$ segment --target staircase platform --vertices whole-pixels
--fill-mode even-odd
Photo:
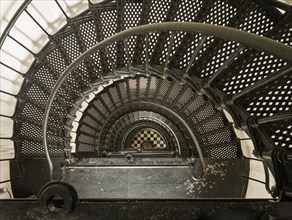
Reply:
[[[190,172],[189,161],[176,158],[158,158],[154,159],[141,158],[134,161],[128,161],[124,159],[96,159],[88,158],[73,163],[64,168],[64,181],[70,183],[77,191],[79,198],[84,199],[181,199],[204,198],[243,198],[246,192],[248,180],[241,176],[248,176],[249,172],[249,164],[248,160],[242,159],[206,159],[207,167],[207,171],[202,180],[196,181],[192,179]]]

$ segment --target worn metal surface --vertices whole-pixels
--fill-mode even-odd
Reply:
[[[122,159],[118,163],[116,157],[111,164],[109,159],[103,161],[97,160],[90,163],[86,161],[71,165],[66,168],[64,181],[69,183],[74,186],[78,194],[79,198],[85,199],[110,198],[117,198],[121,199],[130,198],[136,198],[141,199],[146,198],[157,199],[166,198],[170,199],[207,198],[240,198],[244,197],[248,181],[241,176],[248,174],[248,161],[241,159],[208,159],[206,173],[201,181],[195,181],[191,179],[189,162],[181,159],[160,159],[150,160],[142,159],[139,161],[127,163],[126,159]]]

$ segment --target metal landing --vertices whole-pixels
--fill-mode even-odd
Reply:
[[[244,159],[207,159],[207,168],[206,173],[202,180],[196,181],[191,178],[190,172],[189,161],[180,159],[170,158],[157,158],[155,161],[143,158],[135,161],[128,161],[124,159],[115,159],[116,160],[106,159],[84,159],[74,163],[64,168],[64,181],[69,183],[75,188],[78,193],[79,198],[84,199],[181,199],[204,198],[241,198],[245,196],[247,185],[247,179],[241,176],[248,176],[249,162]]]

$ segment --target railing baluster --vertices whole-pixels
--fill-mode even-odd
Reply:
[[[25,10],[24,10],[33,21],[40,27],[45,34],[49,37],[51,36],[39,23],[27,10],[26,8]]]
[[[191,68],[194,61],[197,56],[198,56],[199,52],[206,41],[207,40],[207,36],[205,35],[203,35],[198,44],[198,45],[195,50],[190,60],[190,61],[187,66],[185,70],[184,71],[183,78],[184,78],[188,77],[189,71]]]
[[[114,65],[113,67],[114,63],[112,57],[110,56],[110,52],[108,48],[109,47],[105,47],[105,51],[106,57],[107,57],[109,62],[112,67],[112,70],[115,76],[117,75],[115,69]]]
[[[2,62],[0,62],[0,64],[15,72],[21,75],[22,76],[26,75],[17,70],[6,64]]]
[[[131,70],[131,61],[130,57],[128,44],[125,38],[123,41],[123,42],[125,49],[126,56],[128,68],[127,66],[128,71],[132,74],[130,75],[134,75],[133,74]]]
[[[63,9],[58,1],[59,0],[55,0],[56,3],[61,11],[66,18],[67,19],[67,23],[70,19],[66,13],[65,13],[64,9]]]
[[[99,99],[101,103],[107,111],[107,112],[111,112],[111,111],[104,100],[103,99],[102,97],[101,99]]]
[[[122,93],[120,89],[120,86],[115,87],[117,88],[117,92],[119,99],[122,105],[123,103],[124,105],[124,99],[123,101]]]
[[[16,95],[3,90],[0,90],[0,93],[4,93],[5,94],[16,98],[17,100],[18,96]]]
[[[168,95],[169,97],[170,93],[173,89],[176,83],[174,82],[176,81],[171,81],[171,83],[165,93],[162,99],[163,100],[165,100],[167,97]]]
[[[145,38],[145,64],[146,74],[149,75],[149,33],[146,33]]]
[[[128,98],[128,100],[131,100],[132,99],[131,94],[131,90],[129,82],[129,80],[127,80],[126,83],[126,90]]]
[[[273,73],[272,73],[265,78],[244,89],[237,93],[232,96],[231,99],[233,101],[252,91],[272,81],[273,81],[278,78],[281,77],[286,74],[290,72],[292,72],[292,67],[291,65],[287,65],[289,66],[284,67],[278,71],[276,71]]]
[[[173,102],[173,103],[177,103],[181,97],[186,91],[188,88],[187,86],[184,86],[180,91],[178,94],[175,98]]]
[[[273,192],[270,188],[270,179],[269,174],[270,176],[268,166],[266,164],[265,160],[254,158],[247,157],[243,157],[243,159],[251,160],[259,162],[261,162],[263,165],[265,176],[265,181],[266,182],[262,181],[249,177],[243,175],[242,177],[245,178],[249,179],[253,181],[259,182],[260,183],[265,184],[266,191],[273,197],[275,197]]]
[[[0,162],[6,161],[10,161],[14,159],[15,158],[7,158],[5,159],[0,159]]]
[[[242,177],[256,182],[266,185],[266,182],[253,178],[243,175],[242,176]]]
[[[218,70],[208,79],[207,84],[209,84],[209,85],[223,72],[226,68],[227,67],[232,63],[237,56],[244,48],[244,47],[240,45],[229,57],[223,64],[224,65],[220,66]]]
[[[0,114],[0,117],[3,117],[12,119],[14,117],[11,116]]]
[[[36,56],[36,54],[29,49],[24,45],[16,39],[10,35],[7,36],[10,38],[18,44],[25,49],[34,56]]]
[[[0,139],[5,140],[12,140],[12,137],[0,137]]]
[[[169,63],[171,50],[172,50],[174,38],[174,33],[173,31],[169,32],[171,33],[170,40],[167,51],[166,57],[165,59],[165,63],[164,63],[162,68],[163,72],[163,78],[166,78],[166,75],[167,67]]]
[[[115,109],[117,107],[113,97],[110,91],[107,91],[106,94],[108,94],[109,98],[112,103]]]
[[[257,119],[257,123],[260,124],[264,124],[266,123],[279,121],[288,119],[292,119],[292,111],[288,112],[283,112],[276,114],[275,114],[271,116],[260,118]]]
[[[18,180],[24,177],[22,176],[15,178],[3,181],[0,182],[0,184],[3,184],[4,183],[13,181]]]

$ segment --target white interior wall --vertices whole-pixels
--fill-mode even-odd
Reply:
[[[11,31],[11,35],[21,42],[30,50],[36,53],[43,47],[48,40],[46,35],[27,15],[22,14]],[[50,0],[35,0],[33,4],[28,7],[28,10],[51,35],[66,23],[66,19],[54,1]],[[3,63],[10,65],[16,70],[22,73],[26,72],[34,58],[31,53],[26,50],[15,42],[8,38],[1,49],[0,58]],[[23,78],[18,74],[1,64],[0,75],[0,89],[16,95],[19,91]],[[24,0],[0,0],[0,7],[1,11],[0,18],[0,36],[3,33],[8,23]],[[58,1],[66,13],[72,18],[88,7],[88,0],[67,0],[65,1]],[[12,116],[15,108],[16,100],[14,97],[0,93],[0,114],[8,115]],[[266,198],[271,196],[265,190],[262,184],[253,181],[249,181],[247,196],[249,198]],[[9,158],[14,158],[13,146],[13,142],[8,140],[0,140],[0,159]],[[13,121],[8,118],[0,117],[0,137],[12,137]],[[250,176],[257,179],[264,181],[264,174],[261,162],[252,161],[251,164]],[[10,178],[9,173],[9,162],[0,162],[0,180],[2,181]],[[247,157],[253,157],[252,153],[253,147],[251,140],[246,140],[242,142],[242,149]],[[245,138],[248,136],[242,131],[236,130],[240,137]],[[10,183],[8,182],[0,185],[0,187],[7,187],[11,192]],[[9,194],[0,194],[0,198],[9,198]],[[283,2],[292,5],[292,0],[283,0]],[[101,0],[91,0],[95,4]]]

